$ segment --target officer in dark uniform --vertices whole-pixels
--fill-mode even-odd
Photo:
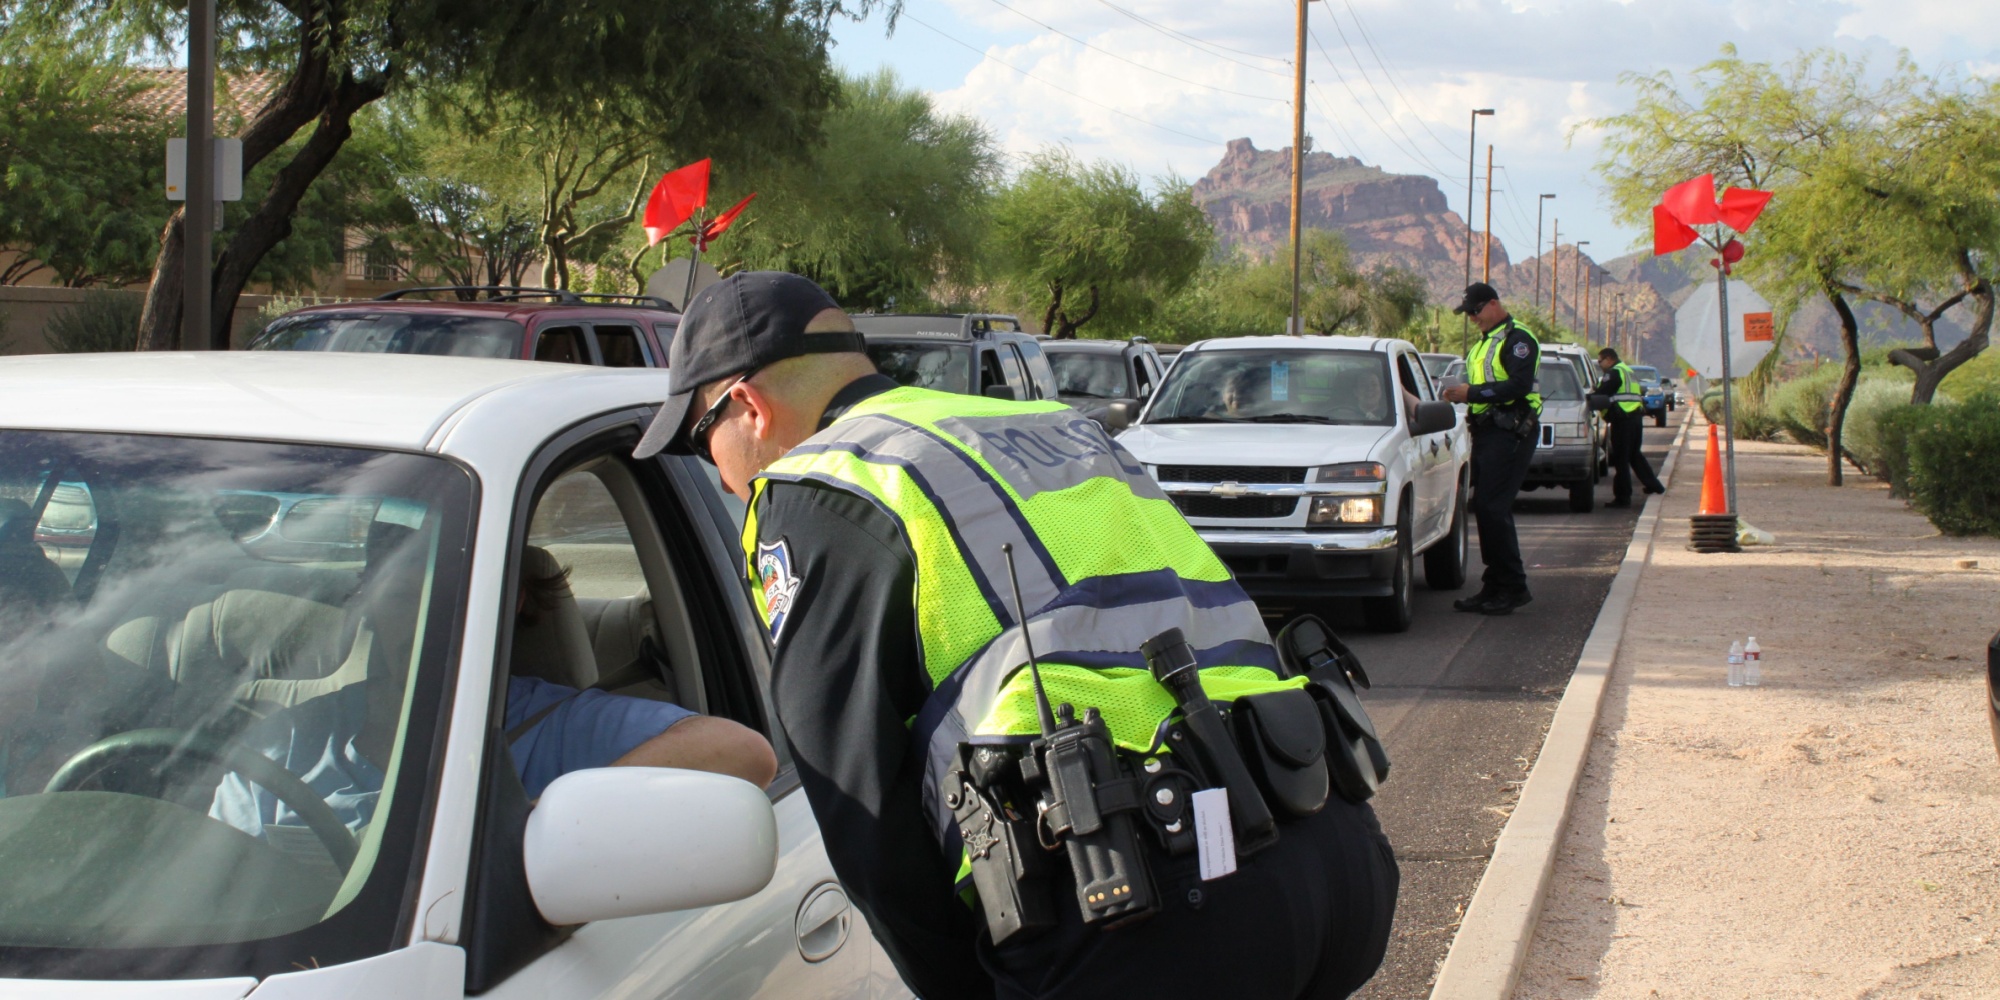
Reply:
[[[1540,347],[1533,334],[1509,315],[1491,285],[1473,282],[1454,311],[1468,315],[1486,334],[1467,358],[1468,384],[1448,387],[1442,396],[1447,401],[1468,403],[1472,439],[1472,510],[1476,519],[1484,570],[1483,585],[1478,594],[1453,602],[1456,610],[1503,616],[1531,601],[1513,515],[1513,504],[1528,471],[1537,443],[1541,402],[1535,383]]]
[[[1634,374],[1614,349],[1606,347],[1599,352],[1598,365],[1605,374],[1593,393],[1609,397],[1609,406],[1604,412],[1610,426],[1610,452],[1608,460],[1614,471],[1613,491],[1614,498],[1607,507],[1630,507],[1633,475],[1638,478],[1645,494],[1659,494],[1665,491],[1642,452],[1643,434],[1643,396]]]
[[[1113,560],[1146,542],[1107,541],[1119,525],[1059,538],[1062,526],[1107,509],[1124,524],[1133,514],[1099,492],[1085,514],[1070,512],[1054,473],[1114,478],[1141,494],[1158,488],[1112,461],[1125,453],[1059,408],[908,389],[875,372],[849,319],[817,285],[794,275],[746,271],[703,292],[686,312],[671,349],[672,393],[637,452],[693,453],[715,465],[726,490],[749,501],[744,546],[751,563],[750,593],[773,640],[772,703],[835,872],[908,986],[921,998],[1337,998],[1360,988],[1383,960],[1399,881],[1393,854],[1368,805],[1331,795],[1317,814],[1279,824],[1277,842],[1241,859],[1237,873],[1204,881],[1195,855],[1150,857],[1160,906],[1143,920],[1113,929],[1084,921],[1062,860],[1028,840],[1025,847],[1054,869],[1056,922],[996,944],[959,869],[960,846],[939,842],[923,732],[984,682],[954,663],[1002,646],[1017,626],[981,620],[980,607],[1013,608],[972,585],[1000,554],[975,543],[996,531],[1012,536],[1045,674],[1068,671],[1066,700],[1121,710],[1088,689],[1116,684],[1144,694],[1132,671],[1096,672],[1057,665],[1082,636],[1061,634],[1077,610],[1090,628],[1175,606],[1175,594],[1194,586],[1206,597],[1170,613],[1193,629],[1240,619],[1248,640],[1204,656],[1235,658],[1269,655],[1269,638],[1253,605],[1223,573],[1211,583],[1187,583],[1173,567],[1107,578],[1082,565],[1069,570],[1083,584],[1035,612],[1048,576],[1037,549]],[[1239,687],[1284,687],[1267,672],[1235,667]],[[1012,501],[1001,489],[1042,490],[1032,511]],[[1140,604],[1103,597],[1119,588],[1150,587]],[[1140,526],[1174,537],[1185,521]],[[1206,559],[1198,545],[1174,559]],[[1005,594],[1011,570],[990,582]]]

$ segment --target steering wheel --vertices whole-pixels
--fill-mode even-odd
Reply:
[[[106,737],[77,752],[56,771],[43,790],[48,793],[77,790],[80,786],[123,758],[145,756],[185,756],[222,766],[266,789],[297,813],[325,847],[343,876],[354,862],[358,847],[352,833],[327,804],[300,779],[274,761],[237,742],[223,740],[198,732],[167,728],[132,730]]]

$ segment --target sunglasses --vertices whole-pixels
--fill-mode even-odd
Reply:
[[[757,373],[759,369],[754,369],[737,378],[729,387],[702,415],[691,428],[688,435],[690,450],[698,457],[711,465],[715,464],[710,450],[708,438],[710,432],[730,403],[734,387],[746,382]]]

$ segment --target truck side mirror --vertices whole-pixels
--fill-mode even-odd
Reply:
[[[1411,433],[1417,436],[1451,430],[1458,425],[1457,412],[1453,404],[1444,402],[1419,402],[1416,408],[1415,418],[1412,423]]]
[[[1114,400],[1107,406],[1103,422],[1106,429],[1114,434],[1129,427],[1137,415],[1138,407],[1136,401],[1126,400]]]

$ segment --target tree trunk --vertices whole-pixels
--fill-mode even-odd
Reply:
[[[1043,332],[1054,337],[1061,337],[1055,325],[1059,316],[1064,294],[1064,289],[1061,281],[1051,281],[1050,286],[1051,300],[1045,311],[1042,327]]]
[[[1827,290],[1827,296],[1839,317],[1844,361],[1843,370],[1829,408],[1827,432],[1828,438],[1828,486],[1843,486],[1843,437],[1844,419],[1856,387],[1861,367],[1857,321],[1844,296],[1837,291]]]
[[[169,351],[181,348],[182,280],[185,250],[182,231],[183,210],[177,210],[171,216],[161,236],[161,247],[157,255],[152,280],[145,297],[135,349],[142,351]]]

